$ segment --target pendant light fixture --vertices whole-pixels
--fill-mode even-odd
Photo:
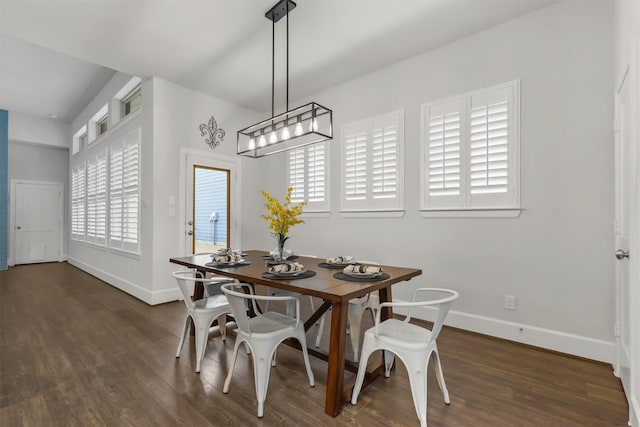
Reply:
[[[279,0],[264,16],[272,22],[272,98],[271,109],[272,117],[243,129],[237,132],[237,154],[255,158],[277,153],[332,139],[333,135],[332,122],[332,111],[315,102],[311,102],[302,106],[289,110],[289,13],[297,6],[293,0]],[[286,112],[275,115],[274,95],[275,89],[275,25],[283,17],[287,17],[286,24]]]

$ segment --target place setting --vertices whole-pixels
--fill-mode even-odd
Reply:
[[[388,274],[383,272],[382,267],[378,266],[354,263],[344,267],[342,271],[334,274],[333,277],[340,280],[370,282],[384,280],[388,279],[390,277]]]
[[[251,261],[245,259],[242,257],[248,254],[238,251],[233,251],[229,249],[225,249],[211,255],[212,261],[206,264],[204,266],[221,268],[228,267],[235,267],[247,265],[251,265]]]
[[[342,269],[349,265],[356,264],[355,259],[351,256],[338,256],[331,258],[327,258],[326,261],[318,264],[319,267],[330,269]]]
[[[269,265],[268,271],[262,273],[262,277],[267,279],[290,280],[308,278],[316,275],[316,272],[312,270],[306,269],[304,265],[298,262],[280,262],[280,263]]]

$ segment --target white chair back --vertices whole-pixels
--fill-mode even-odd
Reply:
[[[412,298],[412,302],[387,302],[380,305],[380,309],[384,307],[406,307],[409,309],[406,317],[404,321],[408,323],[411,319],[413,307],[422,307],[433,306],[437,308],[438,312],[432,328],[430,342],[435,342],[442,328],[445,319],[447,315],[452,302],[456,300],[459,296],[458,292],[454,290],[441,288],[420,288],[415,291]],[[375,336],[378,336],[378,329],[380,322],[381,309],[377,311],[374,329]],[[419,294],[429,294],[436,297],[423,299],[418,301],[417,298]]]
[[[203,282],[204,280],[200,277],[198,273],[191,270],[187,270],[183,271],[177,271],[172,273],[178,284],[183,297],[183,301],[184,301],[188,309],[193,309],[194,303],[192,299],[191,290],[189,284],[194,284],[197,282]]]

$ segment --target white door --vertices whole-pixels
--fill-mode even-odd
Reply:
[[[212,252],[220,248],[238,248],[240,243],[239,226],[239,198],[237,178],[237,159],[220,156],[209,156],[197,153],[188,153],[185,157],[185,254],[202,253]]]
[[[15,264],[24,264],[41,262],[62,261],[63,213],[63,185],[59,183],[35,182],[12,180],[12,221],[14,238],[12,248]]]
[[[616,292],[615,349],[614,372],[620,378],[628,400],[632,394],[632,378],[637,377],[638,373],[631,374],[633,328],[631,319],[635,308],[632,296],[632,286],[638,286],[632,282],[632,269],[638,269],[637,263],[640,259],[640,253],[633,253],[628,249],[636,243],[638,214],[635,205],[635,195],[639,189],[636,188],[638,170],[636,156],[636,136],[634,106],[634,96],[636,88],[636,77],[632,61],[621,78],[615,98],[615,155],[616,215],[615,232],[616,254]]]

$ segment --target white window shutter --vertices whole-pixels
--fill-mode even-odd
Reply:
[[[86,234],[86,241],[90,243],[96,243],[96,216],[97,212],[96,209],[97,201],[96,203],[97,181],[97,164],[95,156],[87,161],[87,198],[86,207],[87,211]]]
[[[306,197],[305,172],[305,146],[297,149],[289,151],[289,170],[288,185],[293,188],[291,199],[293,202],[298,203],[304,201]]]
[[[85,197],[86,185],[86,168],[84,160],[72,170],[71,191],[72,206],[71,211],[71,235],[73,240],[84,241],[85,239],[85,207],[86,201]]]
[[[465,131],[464,99],[460,98],[441,103],[423,106],[423,137],[424,173],[423,206],[438,207],[455,207],[465,204],[465,192],[463,187],[464,175],[463,165],[465,157],[465,148],[461,141]]]
[[[307,195],[307,200],[310,208],[314,208],[314,204],[322,204],[326,205],[327,196],[326,187],[326,143],[319,143],[307,146],[307,174],[308,178]]]
[[[328,161],[327,154],[328,150],[326,142],[321,142],[289,151],[288,158],[288,173],[287,180],[289,186],[293,187],[292,196],[292,202],[305,202],[304,212],[317,211],[325,211],[329,209],[328,191],[327,187],[328,165]]]
[[[95,209],[95,243],[102,246],[106,245],[107,221],[107,151],[105,147],[96,157],[96,186]]]
[[[368,127],[366,121],[343,128],[344,165],[343,174],[343,208],[365,208],[367,196],[367,174],[368,154],[367,156]]]
[[[513,205],[514,193],[513,175],[515,171],[513,159],[515,152],[513,139],[515,130],[513,123],[514,105],[514,95],[512,87],[506,87],[501,89],[475,94],[470,97],[469,140],[470,151],[469,156],[469,183],[470,205],[474,207],[497,207]]]
[[[136,129],[133,133],[129,134],[123,139],[111,145],[109,160],[109,245],[114,248],[129,252],[139,253],[139,224],[140,174],[139,163],[140,129]]]
[[[403,209],[403,152],[404,132],[403,111],[396,111],[344,126],[343,131],[343,194],[342,211],[391,211]]]
[[[422,196],[421,209],[427,210],[490,209],[516,209],[520,207],[519,188],[519,80],[466,94],[448,100],[422,105],[422,148],[423,152],[422,175]]]

